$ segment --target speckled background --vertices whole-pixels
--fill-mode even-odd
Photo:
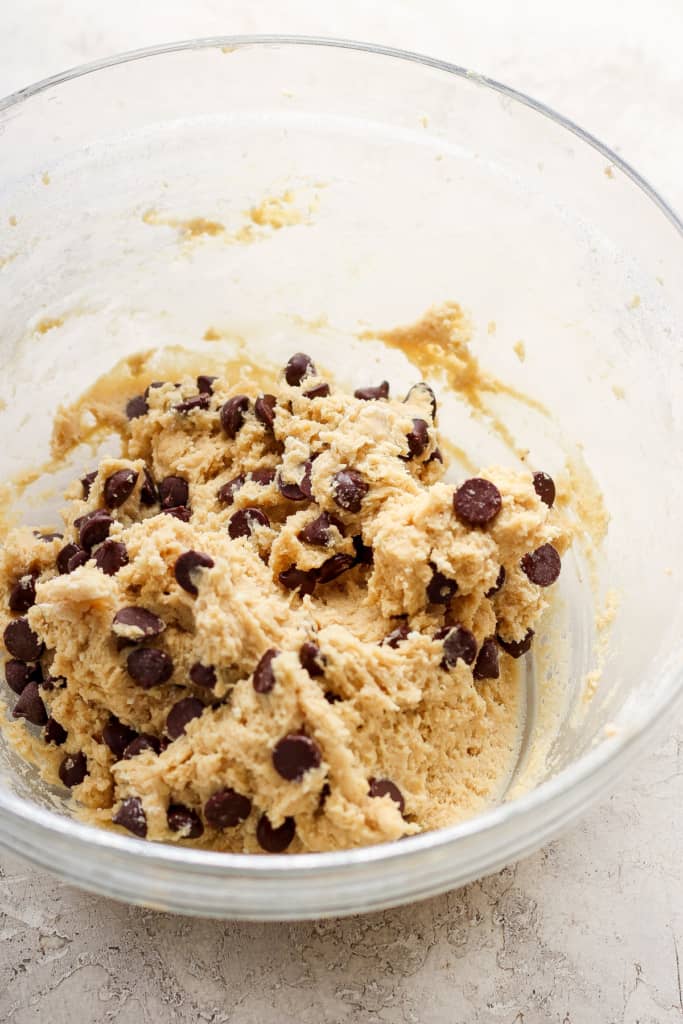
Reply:
[[[682,971],[683,949],[683,728],[679,724],[601,806],[592,809],[578,826],[539,853],[492,877],[414,907],[340,921],[279,925],[195,921],[122,906],[78,892],[8,855],[0,854],[0,1023],[5,1024],[153,1024],[178,1021],[182,1024],[359,1024],[373,1020],[385,1024],[675,1024],[683,1021]],[[683,209],[683,5],[677,0],[553,3],[549,1],[464,3],[459,0],[286,0],[164,0],[163,5],[126,0],[4,0],[0,4],[0,95],[73,64],[123,50],[172,39],[231,32],[288,32],[347,36],[415,49],[480,70],[528,92],[579,122],[630,160],[679,210]]]

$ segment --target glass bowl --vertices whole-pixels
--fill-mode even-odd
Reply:
[[[501,395],[490,400],[536,464],[556,473],[566,454],[563,438],[575,439],[613,517],[601,557],[593,562],[578,551],[563,577],[559,632],[567,647],[564,668],[554,673],[565,694],[533,787],[521,785],[533,756],[528,738],[543,720],[543,687],[527,665],[527,739],[507,799],[466,822],[392,844],[335,853],[261,857],[223,854],[143,842],[75,821],[62,794],[43,784],[3,741],[0,753],[0,842],[87,890],[163,909],[208,916],[283,919],[358,912],[426,897],[499,868],[544,843],[627,771],[658,726],[671,720],[681,689],[682,613],[680,508],[683,501],[683,447],[681,435],[682,228],[663,200],[623,161],[580,129],[526,96],[453,65],[379,47],[323,39],[244,37],[200,40],[141,51],[66,72],[0,101],[0,252],[2,480],[46,458],[53,412],[121,358],[144,347],[180,345],[218,361],[244,345],[250,359],[278,362],[303,347],[350,386],[381,374],[404,385],[417,377],[405,356],[361,335],[415,320],[431,305],[458,299],[473,322],[473,350],[485,368],[544,403],[552,418]],[[495,440],[463,411],[435,373],[443,404],[442,430],[474,451],[480,465],[502,456]],[[36,524],[59,502],[36,487],[27,491],[20,514]],[[607,589],[615,589],[620,604],[608,640],[594,622]],[[603,668],[586,703],[586,676],[596,665]]]

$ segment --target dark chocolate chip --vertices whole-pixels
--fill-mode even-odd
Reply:
[[[183,414],[189,414],[198,409],[205,410],[209,408],[211,395],[208,393],[201,393],[197,395],[192,396],[173,406],[174,411]]]
[[[36,682],[29,682],[24,688],[18,699],[12,712],[14,718],[24,718],[33,725],[42,726],[46,724],[48,715]]]
[[[251,800],[230,787],[226,787],[213,794],[206,802],[204,809],[204,815],[208,825],[216,829],[234,828],[249,817],[252,807]]]
[[[356,513],[360,511],[362,500],[368,492],[369,486],[358,471],[350,468],[338,471],[332,478],[332,496],[338,506],[349,512]]]
[[[561,572],[561,559],[556,549],[550,544],[543,544],[534,551],[525,555],[521,560],[521,568],[532,583],[542,587],[547,587],[555,583]]]
[[[90,559],[91,555],[83,549],[79,549],[76,553],[71,556],[67,564],[67,573],[70,574],[76,570],[79,567],[87,563]]]
[[[59,532],[54,532],[42,533],[38,531],[33,531],[35,536],[41,541],[47,543],[51,542],[56,539],[63,539],[63,534]]]
[[[477,644],[474,635],[464,627],[460,625],[442,627],[435,635],[435,639],[443,639],[443,652],[442,667],[447,669],[456,665],[459,658],[466,664],[471,665],[477,656]]]
[[[265,852],[276,854],[284,851],[292,842],[296,833],[295,821],[293,817],[286,817],[280,827],[274,828],[264,813],[259,820],[256,831],[256,837],[259,844]]]
[[[272,757],[274,767],[280,776],[289,781],[300,781],[306,772],[319,766],[321,762],[321,752],[314,740],[302,733],[290,733],[279,740],[274,747]]]
[[[131,740],[124,749],[122,755],[122,760],[129,760],[148,750],[152,750],[157,756],[160,752],[161,746],[159,739],[152,734],[142,733]]]
[[[149,397],[149,393],[151,389],[158,389],[164,386],[165,383],[168,383],[165,381],[153,381],[145,388],[144,395],[146,399]],[[180,387],[180,384],[174,384],[176,388]]]
[[[198,698],[192,697],[186,697],[178,701],[171,709],[168,714],[166,721],[166,733],[173,741],[185,733],[187,724],[194,719],[200,717],[204,710],[204,705]]]
[[[506,576],[506,569],[501,564],[495,584],[487,591],[485,595],[487,598],[491,598],[501,590],[505,582]]]
[[[147,822],[145,812],[140,797],[128,797],[122,801],[118,811],[112,816],[112,822],[124,828],[139,838],[145,838],[147,834]]]
[[[199,375],[196,380],[198,390],[200,394],[211,395],[213,394],[213,383],[217,380],[217,376],[203,375]]]
[[[187,480],[181,477],[174,475],[169,475],[163,479],[159,485],[159,496],[162,509],[171,509],[187,505],[189,498],[189,486]]]
[[[417,401],[421,398],[426,398],[429,400],[432,419],[435,418],[437,410],[437,401],[433,390],[426,382],[418,382],[409,389],[404,399],[404,403],[408,403]]]
[[[325,782],[320,792],[318,803],[318,809],[321,810],[323,809],[328,798],[331,792],[331,788],[329,782]]]
[[[150,471],[147,467],[143,467],[143,481],[140,490],[140,502],[142,506],[147,507],[154,506],[159,500],[159,498],[156,484]]]
[[[182,838],[189,839],[194,839],[198,838],[203,834],[204,828],[203,824],[197,813],[193,810],[183,805],[177,804],[173,804],[169,806],[167,813],[167,823],[170,830],[182,834]]]
[[[330,389],[329,384],[325,382],[321,382],[321,383],[308,390],[303,393],[306,398],[310,399],[326,397],[330,395]]]
[[[8,685],[16,694],[21,694],[29,682],[33,681],[37,683],[42,680],[36,677],[36,673],[40,673],[40,664],[31,665],[19,660],[12,659],[5,662],[5,678]]]
[[[427,460],[427,463],[432,463],[430,462],[437,461],[443,464],[444,460],[441,450],[437,446]]]
[[[497,487],[488,480],[475,477],[464,482],[455,493],[453,501],[455,514],[462,522],[469,526],[478,527],[485,526],[494,520],[500,511],[502,506],[501,496]]]
[[[102,730],[102,739],[117,760],[121,759],[127,746],[137,737],[137,732],[123,723],[115,716],[111,716],[109,720]]]
[[[370,797],[375,798],[380,798],[388,795],[398,806],[400,813],[403,814],[405,807],[405,803],[404,798],[399,788],[395,783],[388,779],[382,778],[379,779],[371,778],[368,783],[369,787],[368,792]]]
[[[231,517],[228,524],[228,531],[229,535],[232,539],[236,539],[240,537],[250,537],[254,529],[259,526],[268,527],[270,523],[267,515],[258,508],[250,507],[246,507],[235,512]]]
[[[274,482],[276,474],[275,468],[271,467],[265,467],[261,468],[257,468],[250,473],[251,480],[262,486],[268,486]]]
[[[315,546],[325,547],[330,545],[334,539],[331,531],[332,526],[337,529],[342,538],[345,537],[345,529],[343,523],[335,516],[327,512],[323,513],[304,527],[298,534],[299,541]]]
[[[385,380],[379,385],[356,389],[353,395],[358,399],[366,401],[383,399],[387,399],[389,395],[389,382]]]
[[[87,759],[85,755],[81,750],[73,754],[67,754],[63,759],[59,768],[59,777],[65,786],[72,788],[82,783],[88,773]]]
[[[189,675],[192,682],[196,685],[205,688],[213,688],[217,681],[216,669],[212,666],[206,666],[197,661],[189,670]]]
[[[298,590],[302,596],[312,594],[315,588],[317,580],[317,574],[316,570],[303,571],[299,569],[294,565],[279,573],[278,578],[279,582],[287,589],[292,590]]]
[[[499,677],[499,663],[498,648],[495,637],[488,637],[483,643],[476,660],[473,671],[474,678],[478,680],[491,679],[495,679]]]
[[[311,499],[310,484],[310,462],[305,462],[303,469],[302,479],[299,483],[293,482],[288,482],[283,480],[280,471],[277,475],[277,484],[281,494],[286,498],[292,501],[299,502]],[[304,482],[304,478],[308,471],[308,488]]]
[[[518,641],[504,639],[498,634],[496,638],[500,646],[507,654],[516,659],[521,657],[529,651],[531,647],[534,635],[533,629],[528,629],[523,639]]]
[[[229,505],[233,504],[235,495],[239,489],[243,486],[246,481],[246,477],[240,474],[226,483],[218,490],[217,495],[218,500],[224,504]]]
[[[129,606],[121,609],[114,616],[112,627],[114,634],[124,638],[130,642],[137,643],[160,635],[165,628],[164,622],[155,614],[144,608],[135,606]]]
[[[311,357],[304,353],[300,352],[294,354],[288,361],[285,368],[285,378],[287,383],[291,386],[299,386],[305,377],[315,375],[316,371],[313,363]]]
[[[126,404],[126,415],[129,420],[133,420],[147,414],[149,409],[146,397],[143,394],[132,397]]]
[[[186,506],[176,506],[168,508],[162,510],[162,514],[169,515],[183,522],[189,522],[192,515],[192,510]]]
[[[281,652],[274,648],[269,648],[262,656],[254,669],[253,678],[253,686],[255,691],[261,694],[269,693],[274,687],[276,680],[273,668],[273,661]]]
[[[428,425],[425,420],[418,418],[412,419],[413,427],[406,437],[409,451],[409,459],[416,458],[423,454],[429,444],[429,436]]]
[[[129,560],[126,547],[124,543],[110,539],[106,539],[98,548],[94,557],[95,565],[104,573],[108,575],[114,575],[123,567],[128,564]]]
[[[17,613],[25,613],[35,604],[36,596],[36,574],[26,574],[19,579],[10,590],[8,602],[11,611]]]
[[[127,669],[132,678],[145,689],[167,682],[173,673],[173,661],[166,651],[154,648],[136,648],[127,656]]]
[[[556,489],[552,477],[543,471],[533,473],[533,484],[535,492],[538,496],[549,508],[553,506],[556,495]]]
[[[200,569],[209,569],[214,567],[214,561],[211,557],[204,553],[193,550],[189,550],[180,555],[175,562],[174,575],[179,585],[187,592],[193,596],[198,596],[198,589],[192,576]]]
[[[317,456],[317,455],[304,463],[304,472],[299,487],[304,496],[305,499],[312,500],[313,498],[312,485],[312,463]]]
[[[60,747],[66,740],[68,735],[66,729],[57,721],[53,717],[48,717],[44,730],[43,736],[45,743],[52,743]]]
[[[104,502],[108,508],[113,509],[121,506],[130,496],[134,488],[138,478],[138,473],[131,469],[120,469],[109,476],[105,481],[103,491]]]
[[[446,576],[439,571],[434,564],[430,562],[430,567],[432,570],[432,578],[427,586],[426,591],[428,601],[433,604],[448,604],[458,590],[458,585],[456,581]]]
[[[78,521],[79,539],[81,547],[88,551],[106,539],[114,522],[113,518],[109,515],[105,509],[99,509],[88,513]]]
[[[224,431],[230,439],[234,439],[244,422],[245,415],[249,407],[249,398],[245,395],[236,395],[226,401],[222,407],[220,413],[220,420]]]
[[[339,695],[329,690],[324,692],[324,699],[330,704],[334,704],[342,701],[344,699]]]
[[[254,410],[257,420],[263,424],[267,430],[272,431],[274,426],[276,405],[277,401],[276,396],[269,394],[263,394],[256,399]]]
[[[319,647],[314,643],[310,641],[305,641],[302,645],[299,651],[299,661],[302,666],[312,678],[321,677],[324,673],[325,661]]]
[[[350,569],[356,564],[355,556],[342,553],[337,553],[325,561],[317,571],[319,584],[326,584],[333,581]]]
[[[43,653],[45,648],[43,643],[29,625],[27,618],[20,618],[7,623],[3,636],[6,649],[12,657],[25,662],[33,662],[38,660]]]
[[[374,559],[372,547],[364,544],[362,537],[359,535],[355,535],[352,539],[356,557],[356,561],[358,564],[371,565]]]
[[[381,642],[381,645],[385,645],[395,649],[407,638],[411,630],[407,622],[403,622],[386,636]]]
[[[95,470],[85,475],[81,480],[83,491],[84,500],[88,498],[93,484],[97,476],[98,471]]]

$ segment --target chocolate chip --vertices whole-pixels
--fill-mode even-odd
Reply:
[[[144,395],[146,399],[149,397],[150,390],[154,389],[158,389],[164,386],[168,382],[164,381],[153,381],[145,388]],[[177,388],[181,385],[177,383],[173,386]]]
[[[332,496],[337,505],[347,511],[358,514],[363,499],[368,492],[369,486],[358,471],[350,468],[338,471],[332,478]]]
[[[140,797],[128,797],[122,801],[118,811],[112,816],[112,822],[126,829],[139,838],[145,838],[147,834],[147,822],[145,812]]]
[[[186,697],[174,704],[167,716],[166,723],[166,733],[173,740],[178,738],[185,733],[187,724],[194,719],[200,717],[204,710],[204,704],[198,699],[194,697]]]
[[[88,551],[106,539],[114,522],[113,518],[102,508],[86,514],[78,524],[80,546]]]
[[[169,806],[167,813],[167,823],[170,830],[182,834],[182,838],[191,839],[199,838],[203,834],[204,828],[203,824],[197,813],[193,810],[183,805],[177,804],[173,804]]]
[[[388,646],[395,649],[407,638],[411,630],[407,622],[403,622],[386,636],[381,642],[381,646]]]
[[[413,428],[408,434],[406,438],[408,444],[409,454],[408,459],[419,457],[425,451],[429,444],[429,436],[428,425],[425,420],[418,418],[412,418]]]
[[[93,484],[99,471],[95,470],[85,475],[81,480],[83,491],[84,500],[88,498]]]
[[[296,833],[295,821],[293,817],[286,817],[280,827],[274,828],[264,813],[259,820],[256,831],[256,837],[259,844],[264,851],[275,854],[283,852],[292,842]]]
[[[457,582],[441,573],[431,561],[429,564],[432,571],[432,578],[427,586],[426,591],[428,601],[433,604],[447,605],[458,590],[458,586]]]
[[[374,559],[372,547],[364,544],[362,537],[358,535],[352,538],[352,540],[356,556],[356,561],[358,564],[371,565]]]
[[[330,388],[328,383],[323,382],[308,390],[303,393],[306,398],[310,399],[326,397],[330,395]]]
[[[523,639],[518,641],[509,640],[505,640],[498,634],[496,638],[501,648],[512,657],[516,659],[521,657],[529,651],[531,647],[534,634],[533,629],[528,629]]]
[[[272,431],[274,426],[276,405],[277,401],[276,396],[269,394],[263,394],[256,399],[254,410],[257,420],[263,424],[267,430]]]
[[[187,480],[181,477],[174,475],[169,475],[163,479],[159,485],[159,495],[162,510],[173,509],[182,506],[187,506],[189,498],[189,486]]]
[[[67,566],[67,573],[70,574],[76,570],[79,567],[87,563],[90,559],[90,553],[80,548],[69,560]]]
[[[220,420],[224,431],[230,439],[234,439],[244,422],[245,414],[249,407],[249,398],[245,395],[236,395],[226,401],[222,407],[220,413]]]
[[[534,551],[525,555],[521,560],[521,568],[532,583],[542,587],[547,587],[555,583],[561,572],[561,561],[557,550],[550,544],[543,544]]]
[[[288,361],[285,368],[285,378],[287,383],[291,386],[298,386],[306,376],[312,376],[317,372],[310,356],[304,353],[299,352],[294,354]]]
[[[297,502],[308,500],[311,498],[310,481],[310,474],[311,464],[309,460],[304,465],[301,483],[289,482],[284,481],[279,471],[277,475],[277,484],[281,494],[288,499]],[[308,481],[306,481],[306,474],[308,474]]]
[[[211,395],[208,393],[201,393],[197,395],[192,396],[173,406],[173,409],[180,414],[188,414],[196,410],[204,410],[209,408]]]
[[[129,560],[126,547],[122,542],[106,539],[98,548],[94,557],[95,565],[104,573],[111,576],[116,574],[120,569],[129,563]]]
[[[483,643],[476,660],[473,671],[474,678],[478,680],[491,679],[495,679],[499,677],[499,663],[498,648],[495,637],[488,637]]]
[[[304,527],[297,535],[299,541],[315,546],[326,547],[330,545],[333,541],[333,537],[331,531],[332,526],[337,529],[342,538],[345,537],[345,529],[343,523],[335,516],[327,512],[323,513]]]
[[[491,598],[500,591],[505,582],[506,576],[506,569],[501,564],[495,584],[487,591],[485,595],[487,598]]]
[[[37,683],[42,681],[36,677],[36,673],[41,674],[39,664],[33,665],[26,664],[24,661],[12,659],[5,662],[5,678],[8,685],[16,694],[21,694],[29,682],[33,681]]]
[[[489,524],[500,512],[502,505],[501,495],[497,487],[488,480],[481,478],[471,478],[463,483],[454,494],[453,504],[456,516],[468,526],[479,527]]]
[[[162,510],[162,514],[169,515],[183,522],[189,522],[191,518],[192,512],[190,508],[186,506],[178,506],[167,508]]]
[[[426,382],[418,382],[409,389],[404,399],[404,404],[419,401],[424,398],[428,399],[430,406],[432,419],[435,418],[437,410],[437,403],[433,389]]]
[[[147,414],[149,409],[146,397],[142,394],[133,397],[127,402],[125,410],[128,420],[133,420]]]
[[[323,585],[333,581],[350,569],[356,564],[355,557],[344,553],[337,553],[329,558],[321,565],[317,571],[318,577],[318,582]]]
[[[299,651],[299,661],[302,666],[312,678],[321,677],[324,673],[324,668],[325,662],[319,647],[314,643],[310,641],[306,641],[302,645]]]
[[[427,460],[427,464],[436,461],[443,464],[444,460],[441,450],[437,446]]]
[[[233,505],[235,495],[239,489],[243,486],[246,481],[246,477],[240,474],[223,485],[217,492],[217,497],[219,501],[227,505]]]
[[[198,390],[200,394],[211,395],[213,394],[213,383],[218,379],[216,376],[204,375],[199,375],[196,380]]]
[[[317,455],[304,463],[304,472],[299,485],[300,489],[303,494],[305,499],[312,500],[313,498],[312,485],[312,463],[317,456]]]
[[[209,569],[214,567],[214,561],[211,557],[204,553],[193,550],[189,550],[180,555],[175,562],[174,575],[179,585],[187,592],[193,596],[198,596],[198,589],[193,579],[193,575],[200,569]]]
[[[161,746],[159,739],[152,734],[142,733],[131,740],[124,749],[122,755],[122,760],[129,760],[148,750],[152,750],[157,756],[160,752]]]
[[[315,588],[317,580],[317,574],[316,570],[303,571],[299,569],[294,565],[279,573],[278,578],[279,582],[287,589],[292,590],[298,590],[302,596],[312,594]]]
[[[447,669],[456,665],[459,658],[466,664],[471,665],[477,656],[477,644],[474,635],[464,627],[460,625],[442,627],[435,635],[435,639],[443,639],[443,652],[442,667]]]
[[[206,666],[197,661],[189,670],[189,675],[192,682],[196,685],[205,688],[213,688],[217,681],[216,669],[212,666]]]
[[[275,468],[271,467],[265,467],[261,468],[257,468],[250,473],[251,480],[262,486],[268,486],[274,482],[276,474]]]
[[[400,813],[403,814],[405,807],[405,803],[404,798],[398,786],[390,780],[385,778],[371,778],[368,782],[369,787],[368,792],[370,797],[375,798],[380,798],[388,795],[398,806]]]
[[[111,716],[108,722],[104,727],[102,731],[102,739],[117,760],[121,759],[127,746],[137,737],[137,732],[123,723],[115,716]]]
[[[35,536],[42,542],[49,543],[56,539],[63,539],[63,534],[59,532],[42,533],[38,531],[33,531]]]
[[[42,726],[46,724],[48,716],[36,682],[29,682],[24,688],[18,699],[13,710],[13,717],[16,718],[20,717],[25,719],[33,725]]]
[[[113,509],[121,506],[130,496],[134,488],[138,478],[138,473],[130,469],[121,469],[110,475],[105,481],[103,491],[104,502],[108,508]]]
[[[366,401],[383,399],[387,399],[389,395],[389,382],[385,380],[379,385],[356,389],[354,393],[355,398]]]
[[[251,800],[230,787],[226,787],[213,794],[206,802],[204,809],[204,815],[208,825],[216,829],[234,828],[249,817],[252,807]]]
[[[330,704],[334,704],[342,701],[344,699],[339,695],[329,690],[324,692],[324,699]]]
[[[140,490],[140,502],[142,506],[149,507],[153,506],[158,502],[159,498],[155,481],[149,469],[145,466],[143,469],[143,481]]]
[[[26,574],[19,579],[10,590],[8,602],[10,610],[17,613],[25,613],[35,604],[36,596],[36,576],[33,574]]]
[[[68,734],[66,729],[57,721],[53,717],[48,717],[44,730],[43,736],[45,743],[52,743],[60,747],[66,741]]]
[[[258,508],[250,507],[246,507],[235,512],[231,517],[228,524],[228,531],[229,535],[232,539],[236,539],[240,537],[249,537],[257,526],[269,527],[270,523],[267,515]]]
[[[253,677],[253,685],[254,689],[257,693],[264,694],[272,691],[276,681],[272,663],[280,653],[279,649],[270,648],[263,654],[254,670]]]
[[[129,606],[121,609],[115,614],[112,625],[112,631],[116,635],[124,638],[134,643],[160,635],[165,628],[164,622],[155,614],[144,608],[136,606]]]
[[[3,636],[6,649],[12,657],[25,662],[37,661],[44,652],[45,646],[36,634],[30,627],[27,618],[20,618],[7,623]]]
[[[302,733],[290,733],[279,740],[274,747],[272,755],[273,765],[280,776],[289,781],[300,781],[306,772],[319,766],[321,762],[321,752],[314,740]]]
[[[545,472],[540,471],[533,474],[533,484],[535,492],[538,496],[549,508],[553,506],[556,495],[556,489],[553,479]]]
[[[69,788],[73,788],[83,782],[88,772],[88,768],[86,756],[81,750],[73,754],[67,754],[63,759],[59,768],[58,774],[63,784]]]
[[[136,648],[127,656],[127,670],[131,677],[141,686],[145,689],[167,682],[173,673],[173,661],[166,651],[155,648]]]

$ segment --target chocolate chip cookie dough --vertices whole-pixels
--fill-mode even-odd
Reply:
[[[69,491],[62,533],[41,535],[26,527],[10,531],[0,555],[0,594],[6,682],[17,698],[11,714],[42,739],[40,762],[45,777],[69,788],[89,819],[150,839],[250,852],[330,850],[381,842],[455,822],[497,799],[514,760],[518,736],[519,702],[517,660],[529,650],[570,537],[547,473],[489,467],[455,484],[444,482],[433,391],[422,382],[395,398],[386,380],[347,394],[319,374],[308,355],[296,353],[268,394],[230,375],[154,383],[126,401],[121,458],[105,458]]]

